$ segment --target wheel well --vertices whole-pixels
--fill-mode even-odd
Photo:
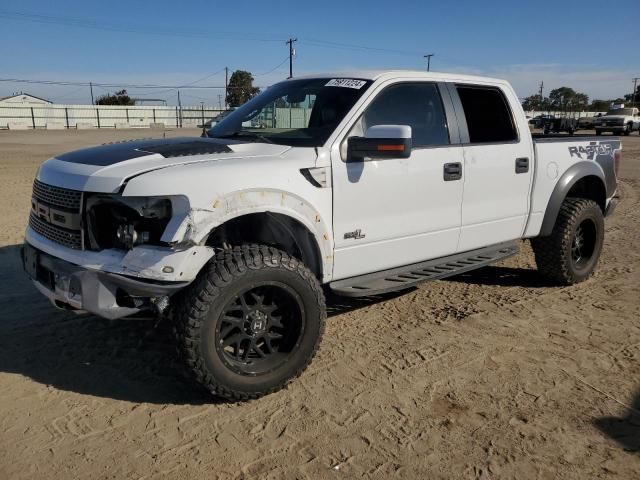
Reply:
[[[244,215],[230,220],[214,229],[207,238],[206,245],[223,249],[239,245],[253,243],[268,245],[284,251],[300,260],[315,274],[318,279],[322,279],[322,265],[320,249],[312,233],[299,221],[286,215],[270,212],[263,212]]]
[[[606,190],[603,182],[599,177],[591,175],[592,176],[586,176],[578,180],[571,188],[567,194],[567,197],[583,198],[592,200],[596,202],[604,213],[606,206]]]

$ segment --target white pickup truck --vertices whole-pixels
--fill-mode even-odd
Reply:
[[[594,119],[594,127],[596,131],[596,135],[600,135],[604,132],[610,132],[614,134],[623,134],[628,136],[634,131],[640,131],[640,114],[638,108],[625,108],[623,104],[620,108],[611,109],[604,115]]]
[[[109,144],[62,154],[43,163],[34,182],[32,205],[23,253],[24,266],[37,288],[58,307],[113,319],[152,310],[174,322],[177,340],[196,379],[216,395],[242,401],[277,390],[305,370],[319,346],[326,316],[324,290],[347,296],[367,296],[401,289],[475,269],[517,253],[520,239],[531,239],[539,271],[561,285],[584,281],[595,269],[603,245],[604,219],[615,207],[621,144],[617,138],[575,137],[533,138],[515,92],[506,81],[454,74],[403,71],[359,72],[301,77],[276,84],[229,115],[201,138],[150,139]]]

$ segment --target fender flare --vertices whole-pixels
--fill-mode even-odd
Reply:
[[[547,236],[551,234],[560,210],[562,204],[573,186],[581,179],[590,176],[594,176],[598,178],[602,181],[605,191],[607,183],[603,169],[596,162],[586,161],[580,161],[570,166],[567,170],[560,178],[556,184],[547,205],[542,224],[539,236]]]
[[[307,229],[316,243],[320,255],[319,259],[324,281],[330,279],[333,271],[333,237],[330,224],[324,219],[318,210],[302,198],[292,193],[278,190],[255,190],[236,191],[215,199],[211,202],[212,208],[204,210],[200,209],[191,210],[174,234],[178,238],[188,235],[193,243],[200,244],[205,239],[213,229],[233,219],[255,213],[275,213],[292,218]]]

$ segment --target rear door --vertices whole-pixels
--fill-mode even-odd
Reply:
[[[332,151],[334,210],[334,280],[351,277],[455,253],[460,231],[462,195],[462,148],[451,143],[458,143],[457,126],[447,122],[447,117],[454,116],[449,98],[445,104],[436,83],[411,81],[381,87],[339,146]],[[412,129],[413,148],[410,158],[394,158],[356,162],[346,162],[346,144],[348,136],[362,136],[369,126],[388,125],[409,125]],[[445,168],[459,170],[445,179]],[[446,86],[443,92],[448,95]]]
[[[462,205],[462,226],[458,248],[460,252],[519,238],[523,235],[528,214],[533,165],[533,150],[531,138],[528,132],[518,132],[517,124],[509,102],[518,101],[513,93],[494,86],[459,84],[450,88],[459,122],[464,149],[464,189]]]

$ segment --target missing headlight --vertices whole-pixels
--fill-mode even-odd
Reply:
[[[112,195],[96,194],[87,198],[85,207],[88,243],[92,250],[98,250],[112,248],[130,249],[137,245],[144,244],[161,244],[160,239],[172,215],[172,204],[170,198],[158,197],[123,197],[119,195]]]

